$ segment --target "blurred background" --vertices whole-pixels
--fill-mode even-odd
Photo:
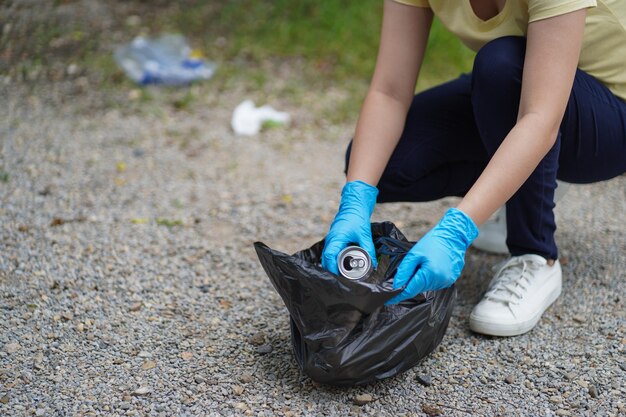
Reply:
[[[319,116],[331,122],[343,122],[356,117],[375,63],[383,4],[383,0],[366,0],[357,2],[304,0],[296,2],[284,0],[165,1],[159,0],[107,1],[85,0],[7,0],[0,2],[0,81],[5,84],[22,83],[39,86],[57,82],[68,83],[66,94],[101,93],[95,101],[100,105],[116,106],[133,85],[116,65],[112,53],[116,47],[129,42],[138,35],[156,36],[165,33],[179,33],[186,37],[193,48],[218,65],[218,70],[210,84],[210,89],[254,91],[261,101],[268,96],[278,96],[296,106],[304,104],[307,93],[327,90],[339,92],[331,108]],[[473,54],[435,22],[429,42],[430,47],[418,86],[418,90],[449,79],[471,67]],[[184,88],[163,93],[148,88],[133,92],[127,98],[141,102],[143,106],[155,99],[154,94],[165,94],[171,105],[178,109],[188,108],[202,91]]]

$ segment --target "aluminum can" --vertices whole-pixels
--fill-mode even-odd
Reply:
[[[370,257],[366,251],[358,246],[348,246],[339,253],[338,258],[338,269],[340,274],[347,279],[363,281],[369,276],[372,270],[372,262]]]

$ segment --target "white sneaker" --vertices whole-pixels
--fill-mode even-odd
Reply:
[[[472,244],[476,248],[486,252],[498,254],[508,254],[509,252],[506,242],[507,235],[506,214],[505,208],[501,207],[498,211],[479,228],[479,234]],[[557,202],[563,198],[571,184],[557,180],[557,186],[554,197],[554,201]]]
[[[531,330],[538,322],[543,312],[560,296],[562,284],[562,273],[560,264],[557,259],[553,265],[548,265],[546,259],[540,256],[532,254],[509,258],[498,270],[482,300],[475,306],[470,315],[469,322],[471,330],[484,334],[498,336],[511,336],[523,334]]]
[[[476,248],[486,252],[498,254],[508,254],[509,252],[506,242],[507,234],[506,215],[506,211],[504,207],[501,207],[496,213],[479,228],[479,234],[472,244]]]

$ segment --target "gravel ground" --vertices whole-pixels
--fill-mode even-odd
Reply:
[[[152,90],[153,100],[145,104],[136,90],[113,96],[118,103],[102,105],[89,78],[78,74],[73,81],[25,84],[6,81],[0,88],[0,291],[0,416],[155,415],[159,416],[232,415],[270,416],[371,415],[381,416],[464,415],[626,415],[626,281],[626,176],[595,185],[573,186],[557,207],[558,233],[564,272],[564,293],[532,332],[515,338],[489,338],[471,333],[466,319],[491,277],[491,266],[504,258],[469,250],[466,269],[458,282],[459,296],[445,339],[436,351],[410,371],[381,383],[352,389],[320,386],[301,374],[291,353],[287,312],[256,259],[251,243],[258,240],[287,253],[302,249],[323,237],[335,212],[343,179],[343,153],[354,124],[330,125],[319,118],[343,93],[331,90],[304,97],[301,106],[272,94],[255,95],[245,90],[212,91],[210,81],[193,92],[199,98],[183,111],[172,105],[171,91]],[[231,112],[243,99],[270,97],[273,107],[291,112],[295,122],[288,128],[269,129],[254,137],[235,137],[229,127]],[[391,204],[378,206],[373,219],[394,221],[410,239],[418,239],[456,199],[446,199],[426,204]]]
[[[293,108],[294,124],[289,129],[274,129],[250,138],[234,137],[228,124],[232,108],[245,97],[236,92],[208,95],[191,111],[181,112],[165,105],[156,115],[130,109],[94,109],[85,98],[64,96],[56,90],[30,90],[18,86],[4,89],[5,104],[0,119],[4,180],[0,184],[0,295],[3,321],[0,325],[0,415],[435,415],[438,409],[444,415],[623,415],[626,390],[624,283],[626,232],[624,225],[626,177],[595,185],[573,187],[558,206],[559,238],[564,264],[564,294],[531,333],[515,338],[489,338],[470,333],[466,319],[490,277],[490,265],[502,259],[471,250],[459,286],[460,299],[441,347],[412,370],[380,384],[351,389],[319,386],[300,373],[291,354],[287,312],[258,263],[251,245],[256,239],[289,253],[322,238],[335,211],[342,182],[342,154],[352,126],[319,126],[307,110]],[[395,221],[413,240],[425,232],[455,199],[447,199],[431,203],[379,205],[374,218]],[[355,405],[355,396],[365,394],[366,405]]]

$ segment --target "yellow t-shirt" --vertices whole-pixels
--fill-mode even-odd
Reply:
[[[458,37],[464,44],[475,51],[491,40],[505,36],[526,36],[528,23],[560,15],[588,7],[582,48],[578,68],[593,76],[609,88],[616,95],[626,101],[626,0],[507,0],[501,12],[487,20],[482,20],[474,13],[469,0],[452,1],[448,0],[395,0],[396,2],[420,7],[430,7],[445,27]]]

